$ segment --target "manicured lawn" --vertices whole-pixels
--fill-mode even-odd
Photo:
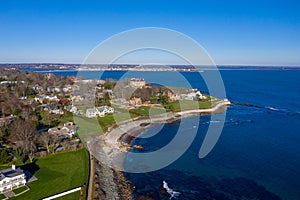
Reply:
[[[75,124],[79,127],[78,132],[81,139],[84,140],[84,137],[87,136],[94,135],[98,135],[102,133],[103,133],[103,131],[100,126],[98,121],[97,118],[92,118],[80,117],[76,117],[75,119],[74,117]]]
[[[54,199],[57,200],[79,200],[80,198],[80,191],[79,191],[72,193],[61,197]]]
[[[140,116],[147,116],[161,114],[166,112],[165,109],[161,108],[145,106],[143,106],[140,108],[128,110],[123,109],[121,113],[119,110],[119,113],[112,114],[106,115],[103,117],[99,117],[98,120],[100,126],[105,132],[107,129],[107,128],[112,126],[117,122],[115,121],[119,122],[134,118]]]
[[[2,194],[0,194],[0,200],[5,199],[5,196]]]
[[[28,189],[26,186],[25,186],[18,188],[13,190],[13,191],[16,195]]]
[[[22,167],[34,173],[38,180],[28,184],[31,189],[27,192],[17,197],[11,199],[19,199],[34,200],[39,199],[57,194],[77,187],[81,186],[86,183],[88,172],[88,157],[87,153],[85,149],[81,149],[76,151],[60,153],[38,158],[35,164],[28,164]]]
[[[186,110],[199,109],[204,109],[211,108],[213,104],[219,102],[220,100],[221,99],[213,98],[211,99],[209,98],[205,100],[196,101],[188,100],[183,100],[171,102],[167,104],[167,108],[168,106],[173,112],[177,112]]]
[[[212,107],[212,103],[209,101],[205,101],[201,102],[200,100],[199,104],[199,108],[201,109],[205,109],[210,108]]]
[[[153,115],[162,114],[166,112],[166,110],[162,108],[153,107],[145,106],[140,107],[142,108],[132,109],[131,108],[130,113],[142,116],[149,116]]]
[[[181,101],[176,101],[168,103],[167,106],[174,112],[176,112],[184,110],[198,109],[199,107],[199,105],[197,101],[187,100],[179,100]]]
[[[2,165],[1,167],[0,165],[0,170],[7,169],[7,168],[11,168],[11,165]]]
[[[116,121],[119,122],[130,119],[131,118],[137,117],[138,115],[126,112],[122,113],[119,113],[106,115],[103,117],[99,117],[98,120],[101,127],[105,132],[109,126],[110,127],[116,123]]]

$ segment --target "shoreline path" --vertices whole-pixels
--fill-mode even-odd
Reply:
[[[90,164],[96,160],[97,160],[102,164],[110,167],[117,166],[123,166],[124,161],[128,150],[124,147],[124,143],[130,143],[130,141],[136,137],[141,134],[150,127],[156,124],[168,123],[180,119],[195,116],[202,114],[206,115],[222,113],[227,107],[231,105],[231,102],[226,99],[215,104],[212,108],[204,109],[198,109],[188,110],[172,113],[166,113],[158,115],[154,115],[147,119],[141,118],[143,119],[129,120],[119,122],[117,127],[113,128],[105,133],[99,136],[91,138],[87,143],[87,146],[90,153],[94,160],[90,160]],[[90,184],[94,182],[94,180],[89,180],[88,196],[92,197],[92,188]],[[117,171],[123,171],[123,168],[118,168]],[[94,177],[91,173],[90,178],[94,179]],[[130,136],[130,140],[125,142]],[[142,126],[140,125],[145,124]]]

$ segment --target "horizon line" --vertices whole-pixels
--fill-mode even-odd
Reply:
[[[142,66],[165,66],[163,65],[170,66],[200,66],[207,67],[211,66],[224,67],[300,67],[300,64],[296,65],[292,64],[284,64],[286,65],[280,64],[276,65],[272,64],[218,64],[214,65],[190,64],[175,64],[177,63],[169,64],[151,64],[131,63],[117,63],[107,64],[95,63],[91,64],[73,63],[51,62],[5,62],[0,62],[0,65],[27,65],[25,64],[32,65],[58,65],[88,65],[86,66],[95,65],[99,65],[97,66],[106,65],[129,65],[135,66],[133,65]]]

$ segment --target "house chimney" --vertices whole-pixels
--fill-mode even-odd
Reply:
[[[12,168],[12,170],[16,170],[16,167],[13,163]]]

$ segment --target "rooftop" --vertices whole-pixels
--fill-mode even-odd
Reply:
[[[4,169],[0,171],[0,181],[7,177],[14,177],[19,175],[24,174],[24,170],[20,169],[22,168],[17,168],[14,170],[11,168],[6,168],[8,169]]]

